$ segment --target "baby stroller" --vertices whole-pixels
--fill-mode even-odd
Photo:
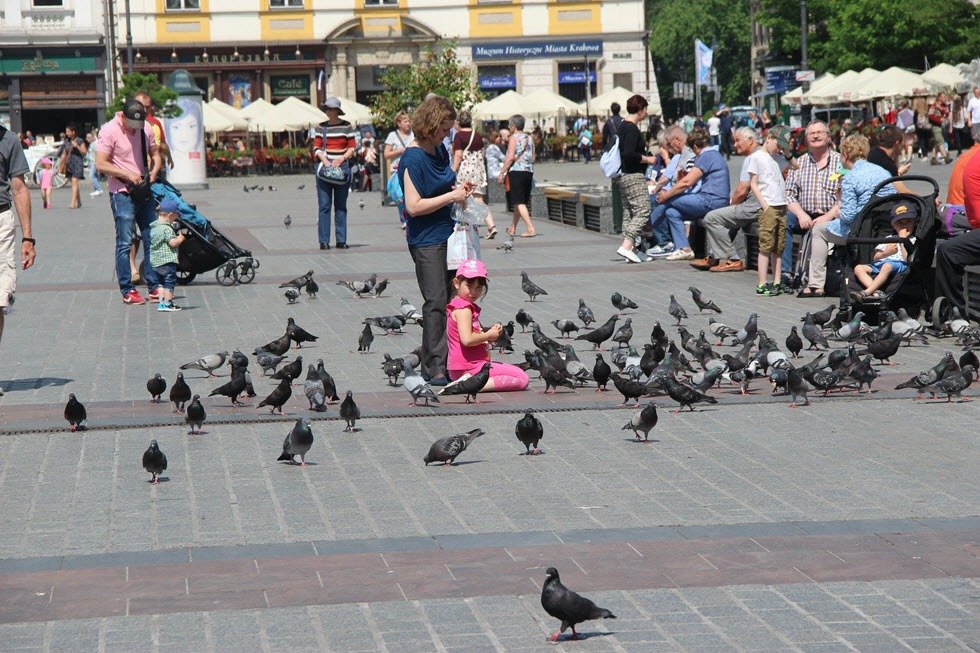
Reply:
[[[890,177],[875,188],[871,199],[860,213],[853,224],[844,247],[844,268],[845,282],[841,288],[840,310],[850,315],[860,311],[869,325],[878,325],[882,314],[889,310],[897,312],[902,307],[912,316],[918,316],[923,309],[927,313],[943,310],[942,298],[935,298],[933,261],[941,224],[938,218],[935,201],[940,189],[933,178],[922,176]],[[855,302],[848,293],[861,287],[854,274],[855,265],[872,261],[877,244],[904,242],[908,255],[908,270],[893,276],[881,291],[882,298],[868,297]],[[901,239],[892,229],[890,212],[901,201],[913,203],[919,212],[913,235],[915,242]],[[897,193],[886,196],[876,195],[881,189],[894,181],[908,182],[920,182],[930,185],[933,191],[923,197],[913,193]]]
[[[250,283],[255,278],[255,272],[260,266],[259,261],[253,257],[250,251],[241,249],[223,234],[208,220],[197,211],[195,206],[184,201],[179,190],[166,182],[156,182],[151,186],[155,199],[159,202],[165,197],[172,197],[177,203],[181,214],[179,227],[188,231],[188,236],[178,249],[178,263],[177,282],[181,285],[188,285],[197,275],[216,269],[216,279],[219,284],[225,286]]]

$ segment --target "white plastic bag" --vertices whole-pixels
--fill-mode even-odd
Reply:
[[[468,197],[463,205],[458,204],[454,204],[452,211],[453,219],[457,222],[473,226],[484,225],[489,214],[489,209],[486,204],[477,201],[472,197]]]
[[[480,259],[480,239],[475,226],[457,222],[452,233],[447,242],[447,269],[456,270],[463,261],[471,259]]]

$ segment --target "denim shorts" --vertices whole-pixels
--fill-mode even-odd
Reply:
[[[883,265],[887,263],[892,267],[892,274],[897,275],[901,274],[907,271],[909,265],[904,261],[880,259],[882,260],[874,261],[871,265],[871,272],[872,276],[876,276],[880,272]]]
[[[173,292],[175,288],[176,283],[177,267],[177,263],[169,263],[154,268],[155,271],[159,276],[161,280],[161,286],[168,291]]]

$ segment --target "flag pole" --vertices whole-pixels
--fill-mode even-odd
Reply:
[[[701,117],[702,109],[701,88],[699,76],[699,54],[697,44],[697,39],[695,39],[694,46],[694,61],[695,69],[694,73],[695,85],[695,93],[696,113],[697,117]]]

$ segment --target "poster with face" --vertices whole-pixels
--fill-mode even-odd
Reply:
[[[229,104],[237,109],[242,109],[248,106],[251,102],[251,78],[239,75],[233,75],[228,78],[230,100]]]
[[[181,97],[176,101],[181,110],[180,115],[166,120],[164,126],[166,137],[175,164],[168,178],[175,184],[197,184],[206,182],[206,160],[204,144],[204,126],[201,99],[192,97]]]

